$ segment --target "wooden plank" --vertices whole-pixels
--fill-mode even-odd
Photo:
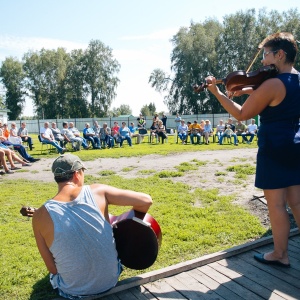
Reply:
[[[133,294],[139,299],[145,299],[152,300],[159,299],[152,294],[143,286],[138,286],[140,287],[135,287],[130,289]]]
[[[242,299],[241,297],[234,293],[226,287],[218,283],[217,281],[210,277],[210,274],[206,274],[205,270],[202,269],[205,267],[199,267],[201,268],[194,269],[190,271],[189,270],[189,274],[213,291],[218,295],[220,299],[231,300],[237,300]]]
[[[234,293],[238,295],[242,295],[242,298],[247,299],[260,300],[263,299],[252,292],[252,291],[239,284],[235,281],[234,281],[229,277],[218,271],[219,268],[213,268],[220,265],[216,264],[218,263],[215,263],[207,265],[201,269],[206,270],[206,273],[216,281],[232,291]]]
[[[148,291],[159,299],[161,300],[170,299],[189,299],[185,297],[177,291],[171,286],[167,283],[165,279],[163,279],[150,283],[145,284],[144,286]]]
[[[176,278],[180,283],[174,288],[178,289],[179,285],[182,284],[188,288],[190,290],[197,291],[198,295],[200,293],[202,298],[199,299],[208,299],[206,300],[212,299],[210,300],[220,299],[218,295],[207,287],[198,281],[193,277],[189,274],[189,270],[188,272],[184,272],[176,275],[170,278]]]
[[[245,271],[244,275],[253,281],[281,296],[285,299],[300,299],[295,297],[299,297],[300,293],[300,289],[293,286],[284,280],[284,278],[286,275],[277,270],[273,266],[269,265],[262,264],[252,259],[252,255],[248,255],[248,260],[246,254],[242,254],[242,255],[230,258],[230,262],[231,264],[235,263],[235,269],[237,272],[241,271],[241,272]],[[243,258],[240,257],[243,255]]]
[[[165,279],[167,283],[171,286],[186,298],[186,299],[205,300],[205,298],[200,294],[203,294],[199,291],[196,291],[196,290],[190,287],[187,287],[184,281],[180,281],[176,276],[169,277]]]
[[[268,289],[253,281],[247,277],[247,275],[248,271],[246,267],[244,269],[240,268],[237,269],[234,263],[232,263],[232,259],[227,259],[225,260],[221,260],[217,262],[220,265],[227,269],[227,270],[230,269],[231,272],[229,272],[228,275],[229,277],[232,271],[234,276],[232,278],[232,280],[234,280],[238,283],[244,286],[255,293],[260,296],[264,299],[281,300],[285,298],[273,293]],[[236,274],[240,274],[239,278]],[[220,270],[218,271],[223,272],[221,268]]]

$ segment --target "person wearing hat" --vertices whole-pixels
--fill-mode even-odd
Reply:
[[[110,289],[117,283],[121,270],[121,266],[116,249],[112,228],[109,222],[108,205],[131,206],[135,210],[146,213],[153,202],[148,194],[129,190],[125,190],[102,184],[85,185],[84,180],[86,167],[77,155],[69,154],[59,156],[52,164],[52,171],[58,186],[58,192],[53,198],[45,202],[33,215],[33,229],[37,245],[41,255],[50,274],[50,281],[53,287],[58,289],[59,295],[66,298],[73,299],[77,297],[97,295]]]

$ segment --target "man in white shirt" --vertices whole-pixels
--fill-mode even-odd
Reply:
[[[40,130],[40,138],[42,143],[46,144],[50,144],[54,146],[58,151],[61,155],[62,154],[67,150],[65,148],[61,147],[57,141],[55,139],[53,135],[52,131],[49,127],[49,122],[45,122],[43,127]]]
[[[245,135],[242,136],[244,136],[244,140],[249,144],[253,141],[253,139],[257,132],[257,125],[255,123],[255,119],[251,119],[251,124],[249,124]],[[248,142],[247,136],[250,136],[250,140]]]

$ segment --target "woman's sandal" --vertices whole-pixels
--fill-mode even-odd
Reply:
[[[23,168],[18,167],[13,167],[15,168],[11,168],[11,170],[19,170]]]
[[[4,173],[8,174],[12,174],[15,173],[11,170],[9,170]]]
[[[22,166],[31,166],[31,164],[29,163],[26,163],[22,164]]]

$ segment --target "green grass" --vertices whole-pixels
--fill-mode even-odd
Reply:
[[[187,184],[172,181],[173,177],[180,176],[185,172],[191,172],[206,162],[191,160],[191,162],[180,164],[177,169],[182,171],[166,171],[144,170],[141,174],[148,175],[142,179],[122,177],[109,170],[101,170],[101,182],[122,188],[145,192],[150,194],[154,200],[149,212],[159,222],[163,235],[162,245],[156,262],[148,270],[136,271],[124,268],[121,279],[139,275],[145,272],[158,269],[247,242],[263,235],[266,231],[258,219],[243,208],[233,203],[236,195],[221,196],[217,189],[204,190],[199,188],[195,189]],[[25,300],[53,299],[57,297],[50,284],[47,271],[37,249],[31,227],[31,219],[21,216],[19,212],[22,205],[27,205],[38,207],[55,194],[57,190],[56,184],[37,181],[18,180],[17,187],[15,181],[4,178],[0,181],[1,196],[0,229],[1,269],[0,273],[1,299],[8,300],[12,299]],[[189,145],[178,145],[170,141],[166,144],[150,145],[146,143],[131,148],[127,147],[108,150],[89,150],[76,153],[84,160],[108,157],[134,156],[138,157],[147,154],[162,154],[189,151],[201,151],[204,146],[189,147]],[[250,163],[231,168],[229,172],[249,174],[254,170]],[[127,208],[111,207],[110,212],[117,215],[122,213]],[[90,184],[100,180],[90,175],[86,175],[85,180],[86,184]],[[223,146],[216,146],[211,143],[204,149],[220,150]],[[35,156],[39,154],[38,147],[36,143]],[[54,157],[54,155],[43,154],[42,157]]]

